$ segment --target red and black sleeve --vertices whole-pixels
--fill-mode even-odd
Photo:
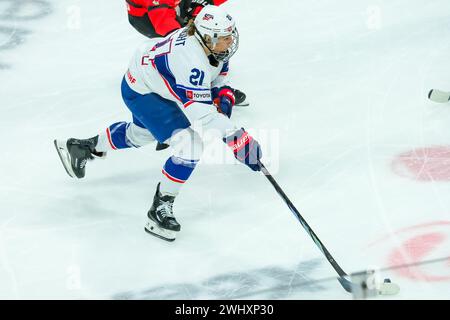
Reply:
[[[227,1],[228,0],[213,0],[213,4],[217,6],[219,6]]]
[[[175,30],[180,28],[181,26],[177,19],[177,15],[173,5],[178,1],[160,0],[156,6],[155,2],[150,0],[126,0],[127,4],[129,22],[139,32],[149,38],[164,36]]]
[[[181,28],[181,26],[177,19],[177,15],[175,9],[170,7],[161,6],[157,7],[149,8],[148,14],[148,18],[154,28],[156,34],[160,36],[164,36],[175,30]]]
[[[219,6],[226,2],[228,0],[197,0],[189,3],[190,9],[189,7],[187,11],[188,13],[188,18],[195,18],[198,14],[203,8],[204,7],[209,4]]]

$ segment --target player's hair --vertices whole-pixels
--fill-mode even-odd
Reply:
[[[188,36],[194,36],[196,31],[196,26],[195,28],[194,20],[192,20],[188,23],[187,28],[188,32]],[[209,47],[212,43],[211,38],[207,35],[206,34],[204,38],[206,43]]]
[[[187,23],[188,36],[192,36],[195,35],[195,27],[194,20],[190,20],[188,24]]]

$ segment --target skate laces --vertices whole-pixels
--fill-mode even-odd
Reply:
[[[157,211],[161,216],[163,218],[175,218],[173,214],[173,202],[171,201],[166,201],[160,200],[160,203],[158,207],[157,206]]]

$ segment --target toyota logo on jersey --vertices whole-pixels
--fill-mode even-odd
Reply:
[[[208,102],[211,101],[211,93],[208,91],[205,92],[199,91],[186,90],[186,97],[191,100],[198,101]]]

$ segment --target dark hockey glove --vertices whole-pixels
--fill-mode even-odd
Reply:
[[[161,0],[157,1],[154,1],[152,2],[153,6],[168,6],[172,8],[174,8],[178,6],[181,1],[182,0]]]
[[[223,140],[232,150],[236,159],[246,165],[254,171],[260,171],[261,169],[259,164],[259,160],[262,156],[262,152],[259,143],[255,140],[242,128],[231,135],[224,138]]]
[[[202,9],[202,8],[206,6],[206,5],[213,4],[213,0],[192,0],[190,5],[187,11],[187,15],[189,21],[191,19],[195,19],[195,18]]]
[[[224,114],[229,118],[231,117],[232,109],[235,103],[235,98],[234,93],[232,88],[228,86],[223,86],[225,87],[217,88],[213,88],[212,91],[213,102],[216,106],[219,112],[223,113]]]

